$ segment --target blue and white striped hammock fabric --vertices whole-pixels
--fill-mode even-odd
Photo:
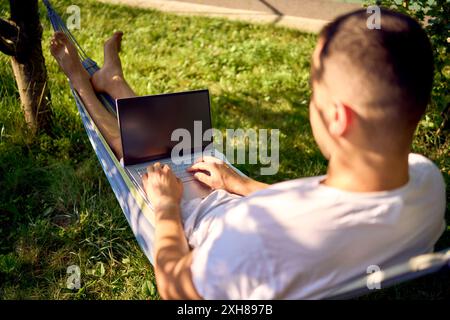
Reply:
[[[121,208],[140,246],[149,261],[153,264],[154,223],[153,212],[151,208],[146,200],[133,184],[129,177],[105,140],[87,111],[81,99],[75,90],[71,87],[72,92],[88,137]],[[42,0],[46,6],[48,15],[54,30],[64,32],[77,48],[83,65],[90,75],[94,74],[99,68],[97,64],[87,56],[76,40],[67,28],[65,24],[60,17],[55,11],[48,0]],[[107,110],[116,116],[115,102],[108,94],[96,94]]]
[[[71,87],[82,121],[90,141],[95,152],[127,220],[139,244],[149,261],[153,264],[154,222],[153,212],[148,202],[136,188],[98,129],[94,122],[88,113],[81,99],[75,90]],[[385,288],[432,273],[445,269],[450,269],[450,248],[439,252],[417,256],[401,264],[368,275],[352,281],[334,291],[327,299],[345,299],[360,296],[372,292],[372,288],[377,288],[369,284],[380,284],[381,288]],[[96,72],[99,68],[95,61],[89,58],[67,28],[65,24],[52,7],[48,0],[42,0],[46,6],[49,18],[54,30],[64,32],[77,48],[83,65],[90,75]],[[99,99],[108,111],[116,116],[115,102],[111,97],[105,94],[98,94]]]

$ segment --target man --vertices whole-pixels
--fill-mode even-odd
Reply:
[[[410,153],[413,134],[429,100],[433,74],[432,52],[427,37],[417,22],[406,16],[382,9],[381,30],[369,30],[366,26],[367,13],[361,10],[342,16],[327,26],[321,33],[312,59],[310,120],[314,136],[323,154],[329,161],[327,175],[282,182],[271,186],[239,176],[216,158],[204,158],[190,168],[197,179],[215,190],[204,200],[196,199],[181,209],[182,185],[168,166],[150,165],[143,184],[155,211],[155,271],[159,292],[163,298],[249,298],[253,299],[322,298],[348,281],[366,274],[367,268],[373,264],[383,268],[431,250],[444,229],[445,186],[439,170],[432,162],[422,156]],[[118,55],[122,33],[116,33],[105,45],[105,65],[91,79],[81,67],[74,48],[61,33],[57,33],[51,43],[52,53],[80,95],[95,122],[119,158],[121,157],[120,137],[116,119],[101,107],[93,90],[108,92],[114,99],[133,96],[133,92],[124,79]]]

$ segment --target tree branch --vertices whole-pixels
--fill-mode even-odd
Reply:
[[[20,33],[19,29],[15,23],[13,22],[2,19],[0,19],[0,51],[8,55],[13,56],[17,55],[17,47]]]

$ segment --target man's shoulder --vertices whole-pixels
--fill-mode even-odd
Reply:
[[[445,186],[444,181],[442,174],[440,170],[434,162],[424,156],[419,154],[411,153],[408,157],[410,178],[414,180],[415,184],[420,185],[431,181],[434,183],[438,183]]]
[[[435,168],[439,170],[437,166],[433,163],[434,162],[423,155],[415,153],[410,153],[408,157],[409,166],[418,166],[431,167]]]
[[[410,153],[409,158],[410,183],[403,187],[392,191],[368,193],[361,193],[349,192],[320,184],[327,176],[318,176],[302,178],[276,183],[265,189],[258,191],[231,204],[230,215],[235,216],[235,211],[241,211],[240,218],[244,216],[261,218],[263,211],[272,214],[281,210],[293,210],[300,215],[309,212],[319,213],[323,210],[327,212],[330,207],[338,206],[342,209],[357,207],[363,209],[367,207],[372,208],[379,204],[385,205],[391,197],[392,202],[401,201],[406,197],[420,193],[424,196],[438,193],[439,195],[446,189],[441,170],[430,160],[422,155]]]
[[[421,167],[439,171],[439,169],[435,163],[431,160],[423,155],[415,153],[410,153],[408,158],[409,166],[421,166]]]

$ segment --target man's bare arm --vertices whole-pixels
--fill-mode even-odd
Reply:
[[[160,295],[164,299],[201,299],[194,286],[191,273],[192,255],[185,237],[180,216],[180,206],[177,204],[172,204],[162,208],[158,208],[155,212],[155,222],[156,228],[155,233],[156,237],[155,242],[155,274]]]
[[[181,213],[180,204],[183,191],[183,186],[181,182],[173,173],[167,165],[162,166],[157,163],[147,168],[147,173],[143,177],[143,186],[153,207],[155,216],[155,274],[159,292],[162,298],[167,299],[201,299],[194,286],[191,273],[192,255],[184,234],[181,218]]]

